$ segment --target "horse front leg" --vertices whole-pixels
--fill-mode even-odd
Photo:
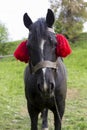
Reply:
[[[42,130],[48,130],[48,118],[47,120],[48,114],[48,109],[45,108],[42,112]]]
[[[31,117],[30,115],[31,121],[31,130],[38,130],[37,123],[38,125],[38,114],[34,112],[34,114],[32,116],[30,113]]]
[[[29,103],[28,107],[28,111],[30,116],[31,124],[31,130],[38,130],[38,126],[37,128],[38,122],[38,116],[39,112],[31,105]]]
[[[54,113],[54,124],[55,130],[61,130],[61,123],[60,118],[57,113],[58,112]]]
[[[61,130],[61,127],[62,127],[62,117],[63,117],[64,111],[65,110],[65,100],[64,100],[59,103],[59,102],[58,102],[55,104],[55,111],[54,111],[54,125],[55,125],[55,130]],[[59,104],[58,104],[59,103]]]

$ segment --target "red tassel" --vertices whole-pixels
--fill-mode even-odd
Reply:
[[[14,57],[22,62],[28,63],[29,59],[29,55],[27,46],[26,45],[27,41],[28,40],[24,41],[21,43],[19,45],[16,49],[14,53]]]
[[[60,56],[61,57],[65,57],[69,55],[72,51],[68,41],[62,34],[57,34],[56,36],[57,42],[56,53],[57,57]]]

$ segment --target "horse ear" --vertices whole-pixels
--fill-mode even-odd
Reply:
[[[26,28],[30,29],[30,25],[33,23],[31,19],[26,12],[23,17],[23,21]]]
[[[47,26],[51,28],[54,23],[55,19],[53,11],[50,9],[48,9],[47,16],[46,15],[46,20]]]

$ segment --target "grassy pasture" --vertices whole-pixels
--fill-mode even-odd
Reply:
[[[30,130],[30,119],[29,119],[26,107],[26,102],[24,94],[24,90],[23,75],[24,69],[26,65],[27,64],[16,61],[14,58],[8,58],[10,59],[0,59],[0,130]],[[71,55],[63,60],[67,68],[68,74],[68,89],[67,94],[66,107],[65,114],[63,119],[63,123],[62,130],[87,130],[87,41],[83,42],[79,42],[72,45],[72,51],[73,49],[72,55]],[[53,116],[51,112],[49,112],[49,130],[53,130]],[[39,130],[41,129],[41,121],[39,118]]]

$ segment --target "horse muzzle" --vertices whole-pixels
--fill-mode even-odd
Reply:
[[[37,87],[41,95],[43,95],[45,97],[52,97],[54,94],[55,88],[55,84],[54,80],[49,80],[47,83],[44,79],[43,83],[39,81],[37,81]]]
[[[42,61],[37,64],[35,65],[37,66],[33,66],[33,72],[35,73],[40,69],[42,69],[43,73],[43,74],[42,78],[40,75],[39,78],[37,80],[37,86],[40,93],[44,95],[49,97],[53,95],[54,94],[55,86],[55,79],[54,81],[55,77],[55,74],[54,76],[53,70],[56,70],[58,67],[57,60],[56,62],[48,61]]]

